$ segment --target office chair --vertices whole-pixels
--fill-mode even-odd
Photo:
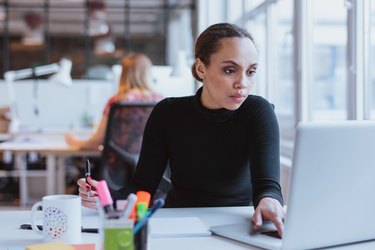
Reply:
[[[151,112],[156,103],[140,102],[135,103],[125,102],[111,104],[102,153],[102,162],[101,166],[102,170],[102,178],[106,180],[109,187],[114,190],[118,189],[128,183],[134,174],[135,169],[141,148],[143,133],[146,123]]]
[[[116,190],[124,186],[129,183],[134,174],[142,144],[143,134],[146,123],[151,112],[156,104],[152,102],[135,102],[131,103],[127,102],[113,103],[110,108],[108,123],[107,125],[102,154],[101,166],[102,170],[102,179],[106,180],[110,189]],[[164,197],[166,193],[169,189],[171,184],[168,176],[164,175],[160,185],[156,193],[158,197]]]

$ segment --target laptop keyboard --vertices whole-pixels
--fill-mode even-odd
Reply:
[[[281,239],[281,238],[277,231],[270,231],[266,232],[261,232],[261,234],[263,234],[276,238]]]

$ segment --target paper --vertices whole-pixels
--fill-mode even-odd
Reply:
[[[199,218],[195,217],[177,217],[175,218],[154,218],[150,219],[149,224],[149,228],[151,237],[155,238],[172,237],[204,237],[211,236],[211,233],[208,228],[202,222]]]
[[[71,246],[61,242],[54,242],[52,243],[45,243],[33,245],[30,245],[26,247],[26,250],[53,250],[51,249],[58,250],[74,250],[74,247]]]

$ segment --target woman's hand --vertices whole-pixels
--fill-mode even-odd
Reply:
[[[98,181],[94,180],[90,177],[88,177],[88,182],[87,184],[85,178],[80,178],[77,182],[79,189],[79,196],[81,197],[82,201],[82,205],[89,208],[93,208],[95,209],[97,208],[96,203],[96,199],[98,198],[98,194],[96,190],[96,187],[98,183]]]
[[[259,229],[262,225],[264,220],[265,221],[269,221],[273,222],[277,229],[279,235],[282,237],[283,231],[283,222],[285,218],[285,211],[278,200],[269,197],[265,197],[260,200],[260,201],[256,209],[255,210],[253,217],[253,227],[255,230]]]
[[[68,145],[72,146],[76,145],[76,141],[75,137],[71,134],[65,134],[65,140]]]

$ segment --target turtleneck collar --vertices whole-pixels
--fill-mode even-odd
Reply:
[[[201,101],[202,87],[200,87],[196,93],[194,100],[194,105],[198,112],[206,119],[211,122],[213,122],[218,123],[227,121],[235,112],[236,111],[229,110],[224,108],[216,109],[209,109],[203,106]]]

